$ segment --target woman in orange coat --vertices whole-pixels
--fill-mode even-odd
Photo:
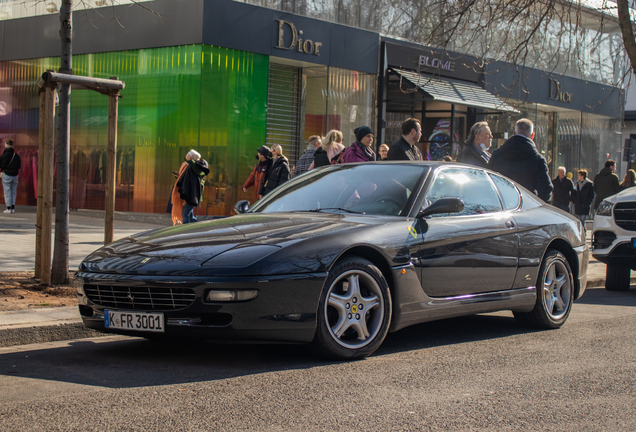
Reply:
[[[244,184],[242,189],[245,193],[250,187],[254,186],[255,201],[262,197],[258,192],[268,167],[272,162],[272,154],[270,150],[267,146],[261,146],[257,151],[258,153],[256,157],[259,161],[255,166],[250,175]]]

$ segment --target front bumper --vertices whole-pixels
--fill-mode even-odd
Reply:
[[[204,277],[182,278],[150,276],[99,274],[88,272],[79,272],[75,275],[82,282],[78,292],[80,314],[85,325],[90,328],[105,332],[135,336],[178,338],[226,341],[260,341],[308,343],[313,340],[316,327],[316,316],[320,294],[328,273],[319,273],[250,277]],[[89,285],[117,289],[131,287],[138,290],[159,287],[163,290],[170,288],[186,289],[194,292],[194,299],[189,305],[175,309],[150,307],[142,308],[128,304],[108,304],[91,293],[91,299],[84,288]],[[118,329],[105,328],[104,313],[106,309],[110,310],[164,313],[165,333],[148,333]],[[210,303],[202,301],[207,292],[214,289],[225,290],[257,289],[259,293],[253,300],[238,302],[220,302]]]

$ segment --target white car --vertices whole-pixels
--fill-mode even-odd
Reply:
[[[604,199],[599,205],[594,218],[592,242],[592,254],[595,259],[607,265],[605,289],[616,291],[627,291],[630,287],[630,270],[636,270],[636,186]]]

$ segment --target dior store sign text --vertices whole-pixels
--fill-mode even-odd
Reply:
[[[315,42],[309,39],[304,40],[298,36],[303,36],[303,30],[297,30],[293,23],[278,19],[278,38],[276,48],[286,50],[295,50],[300,53],[311,54],[318,56],[320,53],[319,49],[323,44],[320,42]],[[291,32],[291,43],[286,47],[284,40],[287,32]]]

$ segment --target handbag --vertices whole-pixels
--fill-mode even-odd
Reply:
[[[8,165],[7,164],[7,168],[11,163],[13,160],[15,156],[15,151]],[[2,178],[3,174],[3,172],[0,172],[0,179]]]

